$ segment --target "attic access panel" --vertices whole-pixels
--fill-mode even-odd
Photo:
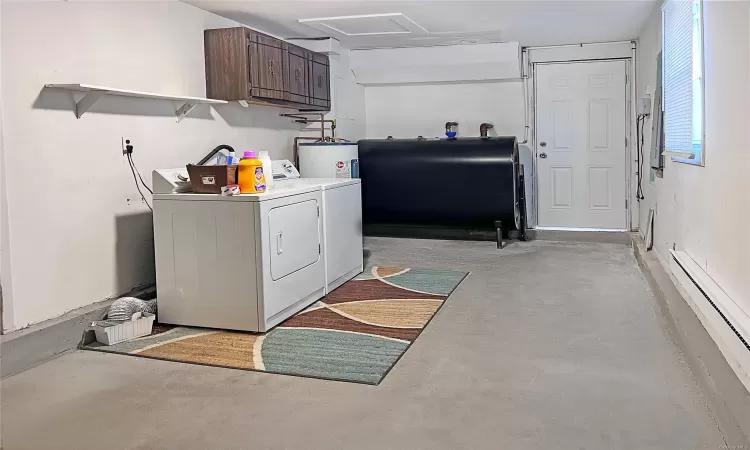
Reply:
[[[427,30],[413,20],[401,13],[387,13],[383,14],[376,14],[300,19],[299,23],[304,24],[330,35],[359,36],[396,35],[400,34],[421,35],[429,34]]]

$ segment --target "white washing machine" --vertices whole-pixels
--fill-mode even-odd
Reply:
[[[325,266],[322,254],[323,243],[322,190],[320,184],[306,184],[277,186],[269,193],[232,196],[205,194],[179,193],[184,187],[177,174],[186,174],[184,169],[154,171],[154,234],[159,322],[171,324],[261,332],[266,331],[323,296],[326,290]]]
[[[153,173],[154,197],[154,234],[159,322],[170,324],[265,332],[363,271],[363,256],[360,179],[301,179],[291,163],[285,160],[273,162],[276,183],[269,193],[228,196],[189,193],[189,184],[179,178],[187,176],[185,169],[157,170]]]
[[[289,160],[278,160],[273,162],[275,185],[281,187],[318,185],[322,191],[321,217],[322,225],[322,246],[325,269],[326,291],[327,294],[363,271],[362,207],[361,200],[361,180],[354,178],[302,178]]]

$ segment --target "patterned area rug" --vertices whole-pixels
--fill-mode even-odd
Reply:
[[[110,346],[93,343],[80,348],[164,360],[318,378],[374,384],[378,385],[468,273],[440,270],[424,270],[374,266],[312,305],[265,334],[155,325],[153,333],[149,336]]]

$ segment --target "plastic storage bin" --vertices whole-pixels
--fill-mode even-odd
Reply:
[[[151,334],[155,318],[155,314],[145,313],[136,313],[131,320],[120,323],[103,321],[93,323],[91,328],[95,333],[97,341],[106,345],[111,345]]]

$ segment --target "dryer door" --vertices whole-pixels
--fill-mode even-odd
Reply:
[[[271,252],[270,259],[272,281],[275,281],[314,263],[320,259],[320,245],[318,203],[315,199],[277,207],[270,210],[268,215],[270,235],[269,233]]]

